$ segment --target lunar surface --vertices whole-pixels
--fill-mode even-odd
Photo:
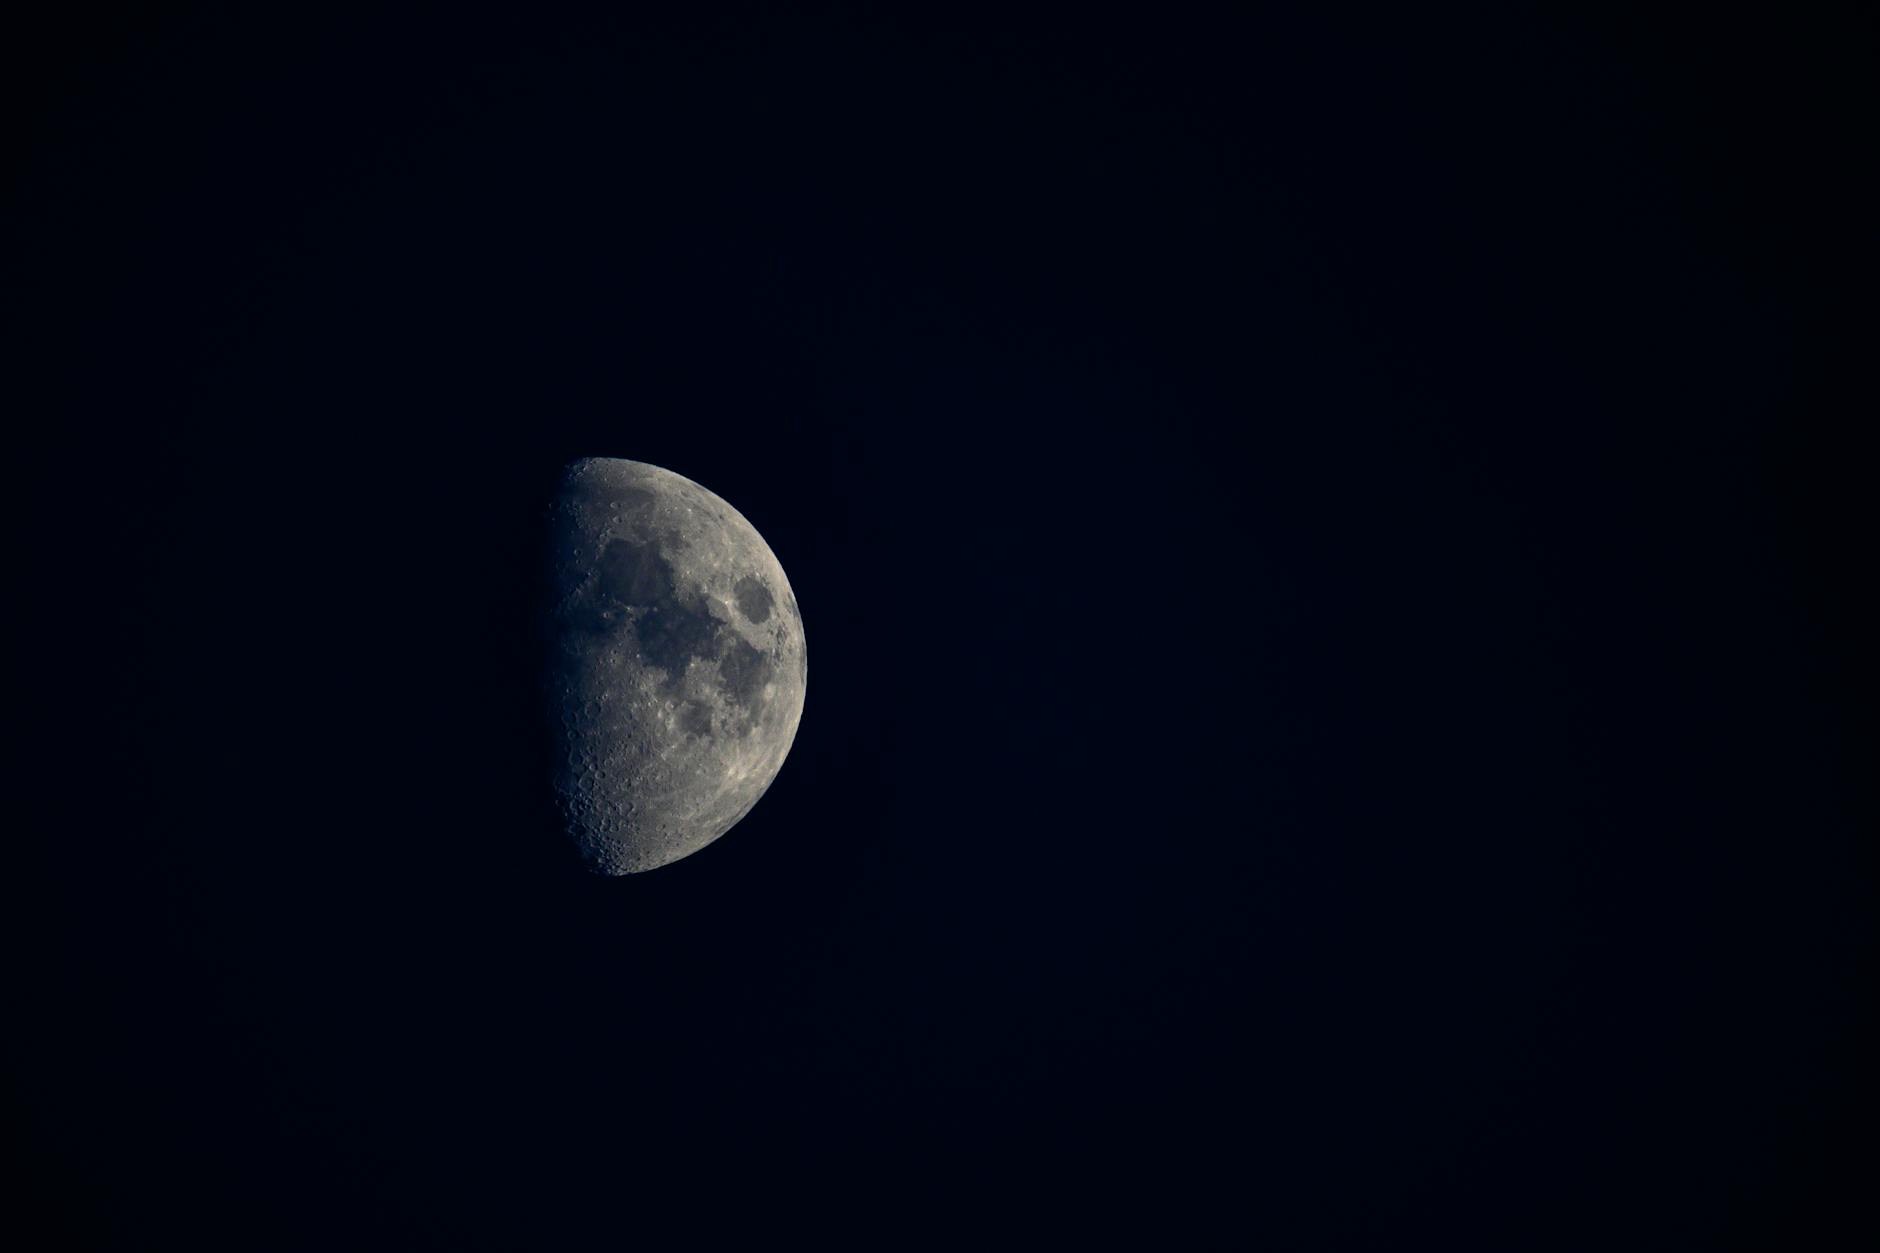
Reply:
[[[691,854],[720,837],[749,813],[777,775],[798,730],[806,684],[805,640],[798,605],[780,563],[753,526],[720,497],[678,474],[648,464],[614,458],[585,458],[567,467],[550,514],[551,636],[548,694],[560,746],[553,785],[566,826],[592,869],[612,876],[650,870]]]

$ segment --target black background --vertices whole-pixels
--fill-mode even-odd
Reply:
[[[1852,327],[1827,298],[1848,261],[1857,39],[1826,21],[1587,9],[1274,6],[1226,20],[694,14],[429,6],[192,6],[9,19],[7,235],[15,567],[18,874],[8,1036],[20,1248],[561,1248],[742,1240],[1192,1243],[1207,1233],[1278,1248],[1820,1249],[1871,1234],[1872,1014],[1871,705],[1859,587],[1865,473],[1850,444]],[[811,644],[809,697],[796,747],[765,801],[719,844],[649,876],[588,877],[555,827],[534,664],[538,526],[560,464],[591,453],[649,460],[705,483],[755,522],[793,579]]]

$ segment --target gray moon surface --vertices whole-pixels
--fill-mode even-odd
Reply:
[[[650,870],[687,856],[717,839],[747,815],[775,779],[794,741],[803,708],[807,668],[800,608],[778,559],[753,526],[726,501],[685,477],[653,465],[617,458],[584,458],[568,465],[550,511],[549,700],[558,746],[553,785],[564,823],[591,869],[611,876]]]

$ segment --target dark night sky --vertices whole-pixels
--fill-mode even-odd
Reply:
[[[29,744],[9,793],[15,969],[7,991],[11,1219],[35,1249],[660,1248],[667,1233],[897,1249],[946,1232],[965,1244],[1189,1246],[1211,1231],[1253,1248],[1812,1250],[1871,1226],[1874,1019],[1870,620],[1858,603],[1872,490],[1851,445],[1853,331],[1830,296],[1849,255],[1856,40],[1826,22],[1506,4],[1472,8],[1272,6],[1226,21],[654,16],[466,5],[84,7],[7,22],[6,275],[17,697]],[[649,460],[702,482],[745,512],[779,553],[805,612],[811,679],[798,743],[768,797],[720,843],[657,873],[609,881],[582,872],[549,807],[535,602],[541,513],[562,462],[590,453]]]

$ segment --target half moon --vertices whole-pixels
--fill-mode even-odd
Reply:
[[[583,458],[567,466],[550,512],[549,698],[558,748],[553,786],[563,821],[591,869],[611,876],[654,869],[699,851],[744,818],[773,782],[794,741],[804,702],[807,658],[800,610],[783,568],[755,528],[723,499],[685,477],[649,464],[616,458]]]

